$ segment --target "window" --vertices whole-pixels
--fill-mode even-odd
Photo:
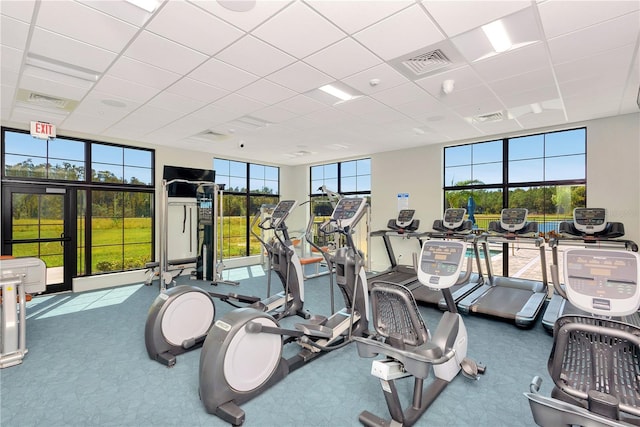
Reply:
[[[571,220],[574,207],[586,206],[586,128],[575,129],[444,148],[444,187],[445,207],[463,207],[468,209],[472,202],[475,206],[474,215],[478,229],[486,229],[490,221],[498,220],[502,207],[523,207],[528,209],[528,220],[538,221],[539,231],[545,233],[556,231],[560,221]],[[503,274],[515,274],[508,271],[508,258],[504,257]]]
[[[153,240],[154,151],[146,149],[61,137],[50,140],[34,139],[29,133],[2,128],[2,151],[3,189],[8,188],[16,182],[28,181],[37,184],[55,185],[76,202],[60,220],[74,225],[74,246],[76,251],[74,276],[79,276],[144,268],[145,264],[154,259]],[[48,262],[47,268],[58,267],[52,262]],[[64,263],[61,256],[57,263]]]
[[[223,210],[224,218],[222,226],[222,251],[224,258],[239,257],[259,254],[261,250],[261,245],[250,232],[249,228],[254,216],[263,204],[274,205],[279,202],[279,168],[270,166],[215,158],[213,166],[216,173],[216,184],[225,186],[223,198]]]

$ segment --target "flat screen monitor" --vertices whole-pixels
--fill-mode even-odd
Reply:
[[[396,220],[396,224],[398,227],[405,228],[411,224],[412,223],[415,212],[415,210],[411,209],[402,209],[398,214],[398,216]]]
[[[574,221],[574,225],[577,230],[586,234],[593,234],[604,231],[607,225],[606,212],[605,208],[575,208],[573,212]]]
[[[517,231],[525,227],[528,212],[526,208],[508,208],[501,211],[501,215],[500,224],[503,229],[510,231]]]
[[[206,182],[215,183],[215,171],[211,170],[165,165],[163,171],[163,180],[168,181],[179,179],[197,182]],[[179,182],[175,182],[170,184],[167,189],[169,197],[196,197],[196,194],[198,185],[194,184]]]
[[[458,228],[463,224],[464,220],[464,216],[466,213],[466,209],[462,208],[449,208],[445,210],[443,221],[443,226],[451,230],[454,230]]]

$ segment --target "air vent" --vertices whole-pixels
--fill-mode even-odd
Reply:
[[[451,62],[445,53],[439,49],[430,51],[408,59],[402,62],[402,64],[417,75],[422,75],[451,65]]]
[[[445,70],[454,68],[463,64],[463,59],[454,46],[449,40],[444,40],[438,43],[406,54],[389,62],[394,68],[406,77],[412,80],[420,79],[432,74],[440,73]]]
[[[472,118],[473,121],[477,123],[494,122],[498,121],[502,121],[505,117],[503,112],[502,111],[498,111],[492,113],[476,116]]]
[[[18,103],[31,108],[40,108],[44,110],[50,110],[58,112],[63,112],[67,113],[72,111],[78,106],[78,101],[62,98],[52,96],[23,89],[19,89],[17,93],[16,99]]]
[[[207,142],[220,142],[230,138],[230,135],[224,134],[209,130],[203,132],[195,135],[189,139]]]

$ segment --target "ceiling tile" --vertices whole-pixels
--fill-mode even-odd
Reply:
[[[625,15],[625,16],[607,21],[600,24],[594,25],[582,30],[552,39],[548,42],[550,51],[555,64],[559,63],[573,61],[578,59],[614,49],[618,47],[630,44],[635,44],[640,33],[640,11]]]
[[[306,0],[307,5],[308,4],[347,33],[352,34],[393,14],[413,4],[413,1],[403,1],[399,0],[389,1],[359,1],[343,0],[337,1],[315,0]]]
[[[35,2],[34,0],[22,0],[18,1],[0,1],[0,14],[8,16],[20,20],[24,22],[30,22],[32,18]]]
[[[288,99],[281,102],[277,104],[277,106],[291,112],[303,115],[326,108],[326,105],[307,96],[303,95],[298,95]]]
[[[85,5],[103,12],[114,17],[139,27],[142,27],[145,23],[152,15],[141,8],[134,5],[125,0],[75,0]],[[163,6],[162,4],[159,6],[160,10]]]
[[[88,134],[97,135],[101,134],[103,130],[115,123],[118,119],[108,119],[102,116],[92,115],[86,115],[75,112],[73,112],[70,116],[65,119],[61,125],[66,130],[85,133]]]
[[[158,89],[143,85],[124,79],[109,76],[105,76],[96,84],[95,89],[101,92],[108,93],[121,98],[131,100],[136,102],[143,103],[147,101],[159,92]]]
[[[346,84],[356,89],[365,94],[371,94],[385,90],[409,82],[406,78],[387,64],[381,64],[351,76],[343,80]]]
[[[261,79],[237,91],[237,93],[261,102],[268,104],[274,104],[297,95],[297,93],[284,87],[266,80],[265,79]]]
[[[419,120],[424,120],[429,117],[440,113],[441,112],[446,110],[445,106],[435,99],[431,97],[426,97],[398,105],[393,108],[412,118]]]
[[[36,28],[33,33],[31,43],[29,48],[29,52],[50,59],[100,73],[106,70],[116,57],[115,53],[42,29]]]
[[[163,89],[180,78],[180,74],[163,69],[149,64],[125,57],[120,57],[111,67],[105,75],[116,77],[159,89]]]
[[[145,29],[208,55],[213,55],[243,36],[244,32],[230,25],[216,17],[189,3],[182,1],[169,1],[153,18]]]
[[[163,91],[150,100],[146,105],[153,107],[179,112],[184,114],[188,114],[206,105],[206,102],[167,91]]]
[[[23,73],[19,83],[20,88],[55,97],[76,100],[82,99],[87,93],[93,84],[88,81],[69,77],[65,75],[34,67],[29,67]]]
[[[305,57],[345,37],[344,33],[328,21],[304,4],[299,2],[295,2],[253,31],[255,36],[300,59]],[[286,27],[286,31],[281,30]]]
[[[552,38],[578,30],[640,9],[640,2],[636,1],[617,1],[613,0],[603,1],[561,1],[549,0],[538,5],[538,9],[546,37]],[[571,20],[566,18],[571,16]]]
[[[216,58],[229,64],[259,76],[263,77],[296,61],[296,59],[280,50],[273,47],[254,37],[248,35],[216,55]]]
[[[161,37],[147,31],[143,31],[133,42],[124,53],[127,57],[141,61],[160,68],[178,73],[186,73],[193,69],[203,62],[207,58],[203,54]]]
[[[515,0],[503,1],[479,1],[475,0],[459,1],[449,1],[429,0],[421,2],[427,10],[443,29],[448,36],[451,37],[488,23],[525,8],[531,5],[530,1]]]
[[[427,15],[418,5],[414,5],[382,21],[355,34],[354,37],[366,47],[384,59],[389,60],[431,45],[444,39],[444,36]]]
[[[297,62],[268,76],[267,79],[300,93],[306,92],[332,82],[333,78],[317,70],[302,62]]]
[[[2,84],[3,88],[9,88],[7,87],[15,88],[18,84],[19,79],[20,75],[18,71],[9,69],[4,67],[4,62],[0,70],[0,84]]]
[[[0,41],[2,45],[22,50],[25,50],[29,31],[29,25],[26,23],[0,14]]]
[[[272,123],[280,123],[293,118],[299,114],[284,109],[276,106],[271,106],[251,113],[252,116],[266,121]]]
[[[437,74],[417,80],[416,83],[423,88],[433,96],[437,98],[444,95],[442,91],[442,85],[445,80],[454,80],[454,86],[453,91],[458,91],[467,89],[476,86],[481,85],[482,81],[474,70],[469,66],[465,66],[456,69]]]
[[[551,86],[538,86],[533,89],[501,95],[500,99],[506,108],[512,108],[524,105],[529,105],[534,103],[538,103],[542,101],[559,98],[558,88],[555,85]]]
[[[371,97],[389,106],[394,107],[412,101],[430,97],[422,88],[421,88],[411,81],[388,89],[371,94]]]
[[[590,78],[608,80],[623,81],[628,74],[635,48],[635,45],[627,45],[613,50],[601,53],[574,61],[560,64],[554,66],[558,82],[563,83],[568,81],[588,79]],[[587,93],[590,87],[586,86],[583,88]]]
[[[341,79],[379,64],[383,61],[349,37],[306,58],[304,61],[321,71],[337,79]]]
[[[523,74],[538,69],[547,67],[549,62],[545,47],[543,43],[538,43],[525,47],[504,53],[482,61],[475,62],[472,66],[481,78],[488,82],[508,78],[508,77]]]
[[[258,80],[258,77],[216,59],[212,58],[191,72],[188,76],[194,79],[217,87],[224,90],[230,91],[234,91],[254,81]]]
[[[74,118],[76,114],[80,115],[96,117],[101,117],[110,122],[113,123],[121,119],[133,111],[141,106],[141,104],[127,99],[120,98],[112,94],[100,92],[94,90],[83,99],[80,104],[69,117]],[[105,104],[104,100],[120,101],[120,106]]]
[[[15,49],[4,45],[0,45],[0,54],[1,66],[4,72],[9,70],[17,72],[21,69],[22,60],[24,52],[19,49]]]
[[[224,97],[211,105],[240,115],[248,114],[252,112],[266,107],[266,105],[264,104],[234,93]]]
[[[115,52],[120,52],[138,31],[137,27],[76,2],[46,1],[41,3],[36,24],[40,27],[65,36],[105,49]],[[96,31],[97,27],[101,31]]]
[[[489,86],[499,97],[531,90],[540,87],[550,87],[555,86],[555,81],[554,76],[550,68],[544,68],[504,79],[491,82]]]
[[[209,103],[221,98],[229,94],[229,91],[224,90],[198,81],[190,78],[183,78],[165,90],[170,93],[172,93],[184,96],[192,99]]]
[[[217,1],[205,0],[187,0],[191,3],[246,31],[250,31],[265,21],[287,5],[293,0],[279,0],[257,1],[253,9],[240,13],[228,9],[220,5]]]

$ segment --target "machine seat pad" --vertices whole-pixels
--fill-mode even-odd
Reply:
[[[554,343],[548,364],[549,372],[557,388],[571,397],[586,402],[590,391],[595,391],[613,396],[618,399],[620,411],[636,416],[640,416],[640,328],[624,322],[581,315],[567,315],[559,317],[554,326]]]
[[[402,349],[422,347],[429,339],[429,333],[412,294],[405,286],[396,283],[383,281],[373,281],[370,293],[372,312],[372,318],[376,334],[386,339],[392,336],[393,340],[387,340],[395,343]]]

